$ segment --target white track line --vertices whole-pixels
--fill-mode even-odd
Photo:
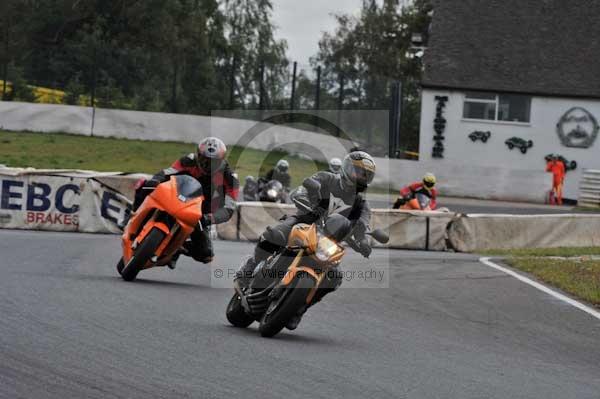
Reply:
[[[489,257],[479,259],[480,262],[490,267],[510,275],[523,282],[533,287],[575,307],[585,312],[599,320],[600,320],[600,312],[575,300],[553,290],[541,284],[504,267],[498,265],[492,262]]]

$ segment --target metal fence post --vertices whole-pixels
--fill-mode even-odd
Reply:
[[[294,110],[295,108],[295,91],[296,87],[297,67],[297,62],[294,62],[293,67],[292,86],[291,97],[290,106],[290,110]]]
[[[392,94],[390,103],[389,148],[389,158],[397,158],[400,145],[400,136],[402,112],[402,82],[397,81],[393,83],[392,90]]]
[[[259,93],[259,108],[261,111],[264,110],[264,95],[265,97],[264,82],[265,66],[264,62],[262,62],[260,68],[260,72]]]
[[[343,74],[339,74],[340,85],[338,98],[337,115],[337,137],[340,137],[341,133],[341,129],[340,125],[341,121],[341,111],[343,110],[344,90],[344,78]]]
[[[9,16],[5,15],[5,42],[4,40],[5,52],[3,62],[3,79],[2,96],[2,100],[6,100],[7,81],[8,77],[8,71],[9,49],[9,33],[10,35],[9,26],[9,22],[8,17]]]
[[[230,92],[229,107],[231,110],[234,108],[235,94],[235,73],[237,61],[237,59],[234,55],[232,62],[230,78]]]
[[[317,66],[317,81],[316,85],[315,104],[315,108],[316,110],[320,110],[320,99],[321,79],[321,66]]]

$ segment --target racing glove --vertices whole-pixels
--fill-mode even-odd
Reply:
[[[364,257],[368,259],[372,251],[371,245],[370,244],[366,237],[359,241],[358,245],[359,253]]]

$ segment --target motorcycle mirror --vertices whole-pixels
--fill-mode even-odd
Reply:
[[[389,236],[387,233],[380,229],[375,229],[377,230],[374,230],[370,233],[371,237],[380,243],[385,244],[389,243]]]

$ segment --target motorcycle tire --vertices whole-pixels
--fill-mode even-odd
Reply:
[[[135,250],[133,256],[124,268],[121,273],[122,278],[126,281],[133,281],[149,260],[154,256],[156,251],[166,236],[164,232],[156,228],[153,228]]]
[[[236,291],[227,305],[226,316],[228,321],[234,326],[240,328],[246,328],[256,320],[254,318],[246,313],[242,305],[240,296]]]
[[[260,321],[259,330],[262,337],[272,337],[279,333],[286,325],[289,320],[296,315],[300,308],[306,305],[306,299],[310,292],[316,286],[316,281],[304,273],[295,276],[295,280],[281,297],[272,302]]]
[[[124,261],[122,257],[121,257],[116,267],[117,271],[119,274],[120,276],[122,273],[122,271],[125,265],[124,266]]]

